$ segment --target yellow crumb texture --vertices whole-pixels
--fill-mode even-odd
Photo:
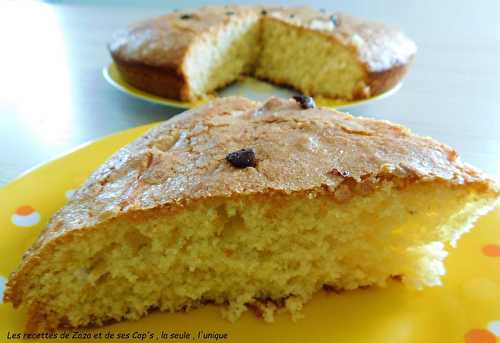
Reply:
[[[289,85],[307,95],[319,95],[334,98],[352,99],[353,95],[363,92],[364,71],[361,65],[357,60],[356,52],[348,46],[333,42],[331,37],[312,31],[290,25],[271,18],[264,18],[262,26],[262,49],[256,73],[258,77],[271,80],[275,83]]]
[[[390,181],[383,181],[368,195],[352,197],[349,201],[340,202],[326,192],[257,195],[199,200],[178,209],[168,208],[118,217],[93,228],[74,231],[64,244],[55,245],[54,251],[35,267],[24,289],[23,301],[28,307],[36,306],[47,325],[61,324],[73,326],[100,325],[110,320],[137,319],[156,307],[163,311],[186,310],[209,302],[221,305],[223,316],[232,321],[236,320],[250,307],[259,311],[265,321],[272,321],[275,310],[288,310],[295,320],[300,318],[302,306],[324,285],[347,290],[369,285],[384,286],[389,277],[399,276],[406,285],[413,288],[438,285],[444,270],[445,249],[467,230],[478,215],[493,202],[466,186],[449,187],[439,183],[413,183],[403,188],[397,187]]]
[[[238,20],[233,20],[227,25],[219,29],[201,36],[195,44],[190,48],[184,67],[184,72],[188,79],[191,94],[195,97],[201,97],[236,80],[243,74],[250,74],[253,72],[259,51],[258,47],[260,27],[258,23],[258,18],[255,14]]]
[[[332,98],[351,99],[356,96],[366,97],[365,72],[355,49],[335,41],[331,37],[303,27],[296,27],[276,19],[268,18],[260,19],[255,14],[244,18],[236,18],[220,29],[202,35],[188,52],[183,68],[189,84],[189,92],[193,98],[201,97],[236,80],[244,74],[251,75],[277,83],[290,86],[307,95],[319,95]]]

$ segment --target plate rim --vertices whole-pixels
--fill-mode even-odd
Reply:
[[[137,130],[146,129],[150,129],[165,121],[156,121],[140,125],[131,127],[120,130],[92,139],[77,145],[62,152],[44,161],[38,163],[16,175],[14,178],[1,185],[0,186],[0,192],[4,191],[8,188],[21,181],[23,178],[39,169],[43,168],[52,163],[62,159],[78,151],[86,148],[93,144],[98,142],[102,140],[109,139],[116,136],[129,132]],[[125,144],[132,143],[130,142]]]

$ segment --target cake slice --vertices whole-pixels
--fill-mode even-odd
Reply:
[[[384,286],[389,278],[398,277],[407,287],[418,288],[439,285],[446,251],[470,228],[478,216],[493,208],[500,195],[498,186],[479,171],[461,162],[454,150],[429,138],[416,136],[403,127],[384,121],[355,117],[329,109],[316,108],[312,99],[303,96],[287,100],[272,98],[262,104],[238,97],[225,98],[186,112],[158,126],[120,150],[91,175],[70,201],[53,218],[8,281],[4,300],[28,309],[30,330],[99,325],[112,321],[140,318],[153,308],[168,311],[187,310],[208,302],[221,305],[224,317],[234,322],[248,307],[257,308],[268,322],[277,308],[285,308],[297,319],[303,305],[322,287],[349,290],[364,286]]]
[[[244,75],[250,75],[282,85],[294,88],[304,94],[350,100],[370,97],[382,93],[397,84],[404,76],[416,52],[416,45],[400,31],[382,24],[356,18],[340,13],[330,13],[305,7],[208,6],[197,9],[171,13],[135,24],[114,34],[109,46],[110,53],[122,77],[133,86],[156,95],[187,101],[203,98]]]

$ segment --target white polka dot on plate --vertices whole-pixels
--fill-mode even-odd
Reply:
[[[30,227],[35,225],[39,223],[40,219],[40,214],[36,211],[30,206],[25,205],[17,208],[15,212],[11,217],[11,222],[15,225],[21,227]]]
[[[496,336],[500,336],[500,320],[493,320],[495,321],[490,321],[487,326],[488,330],[491,332]]]
[[[66,198],[69,200],[71,200],[71,199],[76,191],[75,189],[69,189],[71,190],[67,190],[65,193]]]
[[[6,280],[3,276],[0,276],[0,304],[4,303],[3,302],[3,297],[5,288]]]

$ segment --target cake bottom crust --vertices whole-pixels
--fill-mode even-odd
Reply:
[[[172,99],[189,101],[189,96],[187,93],[187,84],[183,77],[178,74],[176,70],[166,69],[139,64],[124,62],[116,59],[114,60],[121,77],[129,84],[140,90],[159,96]]]

